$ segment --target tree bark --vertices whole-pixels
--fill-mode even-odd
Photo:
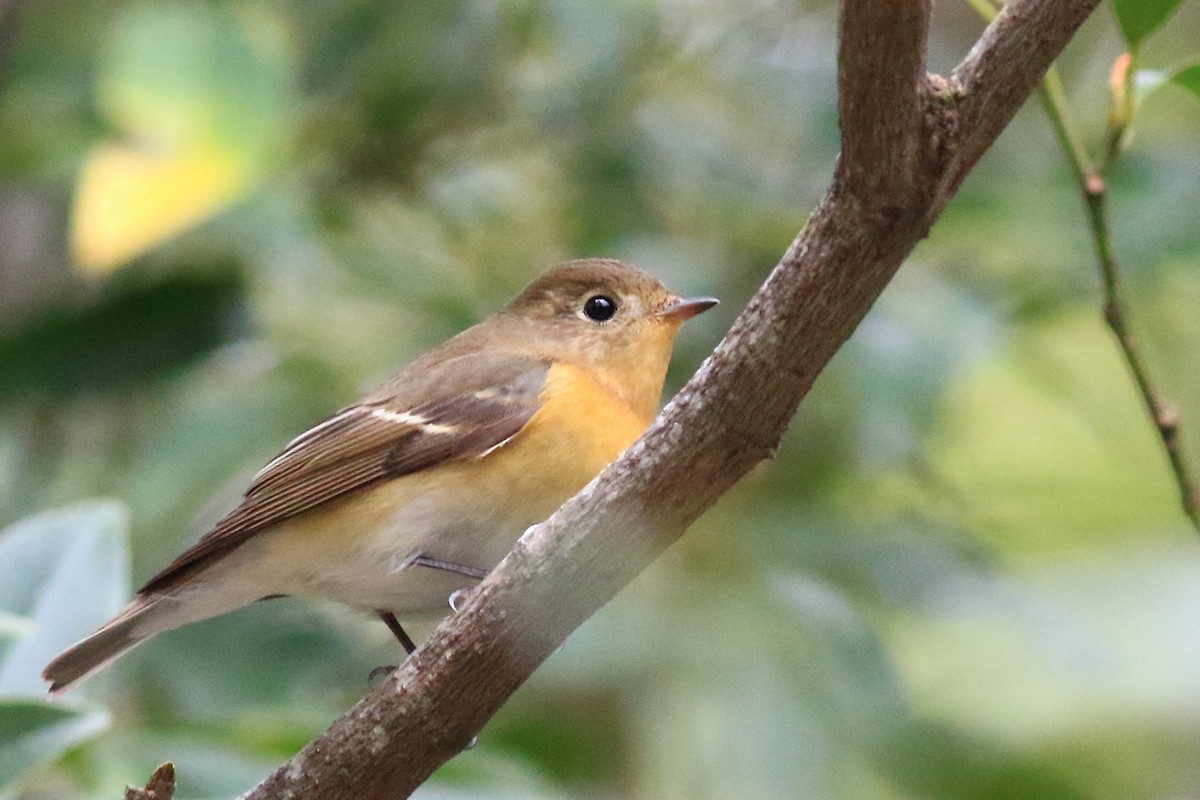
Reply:
[[[131,786],[126,788],[123,800],[174,800],[175,778],[173,763],[165,763],[156,769],[149,779],[145,787],[141,788]]]
[[[805,226],[715,351],[637,443],[545,522],[528,530],[507,558],[469,596],[464,607],[444,620],[430,639],[385,682],[246,796],[250,800],[298,799],[365,800],[406,797],[439,766],[462,750],[495,712],[565,638],[676,539],[733,484],[775,450],[800,400],[956,191],[963,178],[1035,88],[1042,75],[1100,0],[1011,0],[949,78],[924,75],[929,0],[844,0],[839,49],[839,102],[843,149],[827,193]]]

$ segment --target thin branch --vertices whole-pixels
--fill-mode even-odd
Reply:
[[[459,752],[531,673],[577,627],[672,542],[728,488],[773,451],[815,377],[857,325],[951,194],[919,187],[915,195],[930,207],[893,217],[871,211],[849,187],[845,175],[877,169],[899,175],[896,159],[870,145],[844,155],[831,187],[801,233],[704,365],[640,440],[547,521],[530,529],[503,562],[391,677],[251,793],[247,799],[375,800],[408,796],[438,766]],[[981,153],[1018,108],[1020,90],[992,85],[1016,83],[1032,92],[1027,63],[1015,60],[1006,66],[991,53],[1046,52],[1048,64],[1075,32],[1062,18],[1082,21],[1100,0],[1012,0],[1013,14],[1028,23],[992,33],[987,44],[972,54],[987,70],[967,70],[973,90],[1012,101],[974,108],[971,129],[956,127],[953,103],[922,110],[929,140],[957,130]],[[882,42],[856,36],[842,37],[840,91],[868,97],[892,66],[876,59],[874,49],[906,53],[881,30]],[[942,139],[936,148],[950,169],[958,141]],[[914,193],[872,199],[872,203],[911,203]],[[921,174],[929,186],[946,187],[945,175]],[[1007,38],[1036,36],[1037,46],[1012,44]],[[907,110],[884,116],[904,120]]]
[[[1200,533],[1200,490],[1192,474],[1181,444],[1179,412],[1156,387],[1130,328],[1118,268],[1112,247],[1110,226],[1107,210],[1107,190],[1105,181],[1097,172],[1089,174],[1082,188],[1098,265],[1101,272],[1104,296],[1103,317],[1116,338],[1124,359],[1133,377],[1141,398],[1162,442],[1180,497],[1181,508],[1196,529]]]
[[[1083,191],[1087,185],[1088,176],[1095,173],[1095,168],[1091,161],[1081,137],[1074,125],[1068,110],[1067,103],[1059,74],[1056,68],[1051,65],[1038,92],[1039,100],[1049,119],[1054,133],[1062,148],[1072,174],[1076,182]]]
[[[1110,83],[1114,96],[1114,107],[1109,116],[1104,159],[1098,167],[1092,160],[1073,122],[1057,70],[1050,66],[1037,93],[1083,199],[1103,290],[1103,318],[1116,339],[1123,358],[1134,379],[1139,395],[1160,438],[1180,497],[1181,508],[1194,527],[1200,532],[1200,486],[1193,476],[1181,442],[1179,413],[1175,407],[1156,386],[1130,328],[1118,265],[1113,251],[1111,229],[1107,208],[1107,186],[1103,175],[1120,153],[1130,120],[1134,101],[1132,79],[1134,58],[1132,54],[1116,61]],[[988,21],[997,16],[989,0],[966,0]]]
[[[1107,185],[1102,173],[1117,156],[1127,120],[1119,120],[1120,131],[1110,131],[1103,166],[1093,166],[1078,136],[1072,134],[1073,126],[1060,86],[1047,85],[1043,91],[1043,105],[1074,175],[1085,204],[1091,236],[1103,287],[1103,316],[1117,341],[1123,358],[1134,379],[1138,392],[1163,445],[1180,498],[1181,509],[1200,533],[1200,487],[1193,476],[1181,444],[1179,413],[1157,388],[1130,328],[1119,268],[1113,251],[1111,229],[1107,208]]]

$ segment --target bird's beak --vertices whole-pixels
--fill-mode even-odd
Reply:
[[[680,323],[717,305],[719,301],[715,298],[709,297],[699,297],[695,298],[676,298],[655,313],[658,318]]]

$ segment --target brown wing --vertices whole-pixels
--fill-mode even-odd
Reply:
[[[253,479],[240,504],[198,542],[147,582],[138,593],[161,591],[264,528],[385,479],[420,471],[451,460],[483,456],[515,435],[536,412],[548,365],[534,359],[490,353],[461,356],[435,368],[433,372],[447,371],[447,380],[439,382],[436,375],[413,375],[418,382],[448,387],[449,393],[414,406],[404,402],[404,391],[377,393],[348,408],[296,438]]]

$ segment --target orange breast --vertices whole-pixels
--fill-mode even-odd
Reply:
[[[369,589],[372,568],[380,572],[375,581],[381,587],[396,583],[395,568],[407,557],[418,552],[458,564],[492,568],[527,527],[541,521],[595,476],[643,432],[649,421],[603,392],[583,370],[557,364],[549,370],[539,410],[510,442],[481,458],[456,461],[388,481],[288,521],[258,542],[270,552],[268,560],[287,576],[287,593],[317,593],[357,605],[369,605],[368,599],[356,595],[354,585]],[[343,586],[326,575],[338,564],[357,578]],[[407,596],[382,607],[411,608],[419,603]],[[430,590],[428,600],[432,607],[444,606],[444,596]]]
[[[481,459],[461,462],[441,468],[449,474],[458,473],[466,485],[490,500],[488,504],[501,516],[531,524],[543,519],[594,477],[644,431],[649,422],[606,394],[580,369],[556,364],[550,369],[541,395],[542,405],[522,430],[507,444]]]
[[[513,442],[513,455],[524,461],[532,459],[542,462],[547,474],[572,473],[578,478],[586,475],[585,483],[641,435],[650,422],[605,392],[582,369],[557,363],[549,371],[541,394],[542,406]],[[581,482],[571,493],[583,487]]]

